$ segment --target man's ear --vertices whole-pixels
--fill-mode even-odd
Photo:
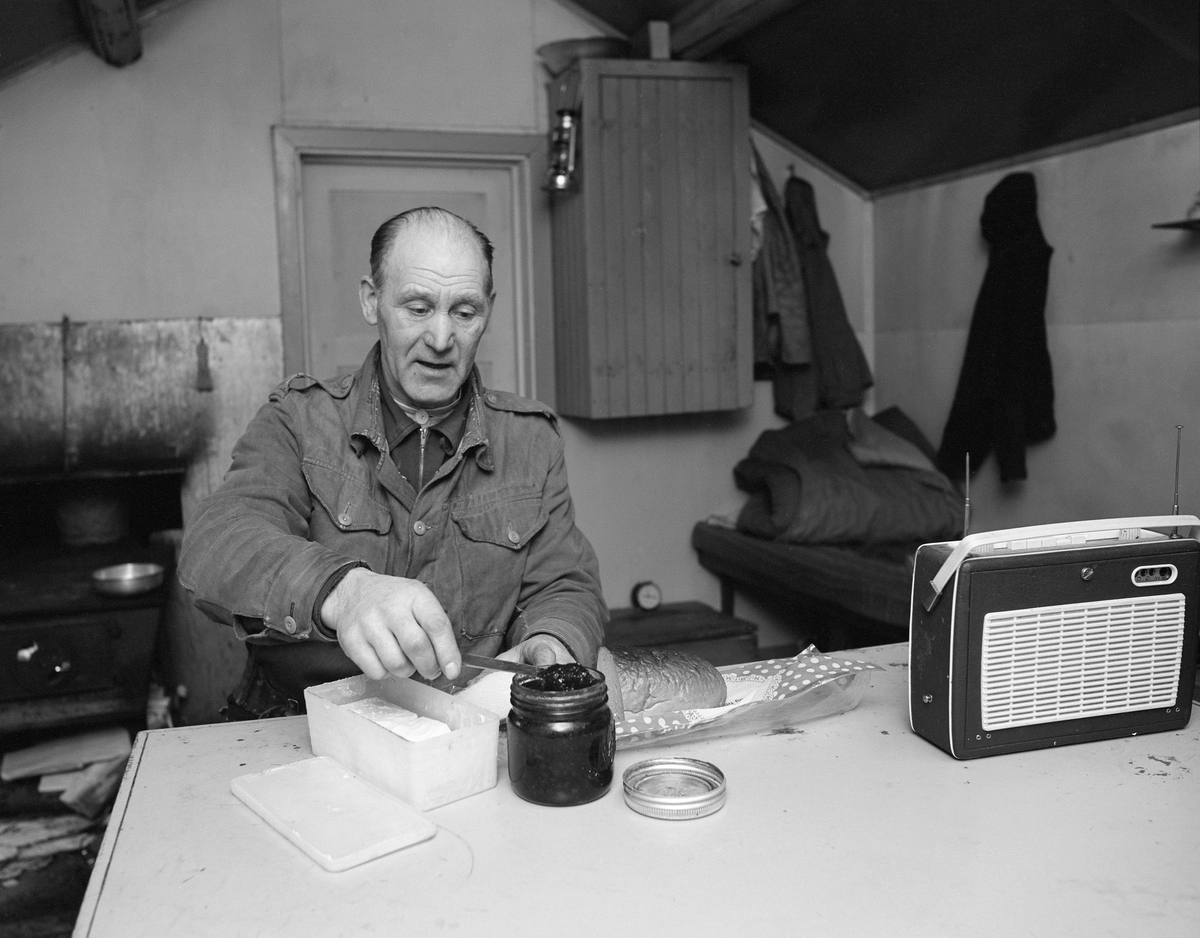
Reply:
[[[360,304],[364,318],[369,325],[376,326],[379,318],[378,311],[379,293],[370,277],[364,277],[360,280],[359,289]]]
[[[490,323],[494,310],[496,297],[496,293],[494,291],[489,298],[488,296],[487,307],[487,316],[485,324],[485,330]]]

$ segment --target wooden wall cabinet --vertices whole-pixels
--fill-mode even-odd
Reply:
[[[670,61],[582,59],[555,82],[551,109],[572,108],[579,119],[575,187],[552,195],[552,210],[557,410],[568,417],[607,418],[731,410],[751,405],[753,390],[750,231],[750,158],[747,80],[743,67]]]

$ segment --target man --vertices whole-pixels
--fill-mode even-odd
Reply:
[[[443,688],[464,683],[460,649],[543,665],[576,660],[593,665],[606,618],[595,554],[575,523],[556,416],[540,403],[482,387],[473,361],[493,309],[492,244],[471,223],[441,208],[418,208],[388,219],[371,240],[371,275],[361,280],[359,298],[365,320],[379,330],[379,340],[358,372],[329,382],[298,374],[276,389],[234,448],[232,465],[220,488],[201,502],[185,533],[178,575],[199,609],[249,642],[248,667],[226,713],[233,719],[303,712],[303,687],[361,672],[372,678],[416,675]]]

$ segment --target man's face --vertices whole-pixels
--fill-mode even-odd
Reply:
[[[432,407],[450,402],[469,374],[493,307],[485,288],[487,281],[486,261],[476,241],[468,234],[447,226],[414,223],[399,231],[386,258],[384,283],[376,285],[367,277],[360,284],[360,301],[366,321],[379,329],[383,367],[391,389],[406,403],[419,407]]]

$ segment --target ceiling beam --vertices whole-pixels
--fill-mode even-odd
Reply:
[[[673,56],[682,59],[699,59],[781,13],[797,5],[801,0],[692,0],[670,20],[671,45]]]
[[[119,67],[128,65],[140,58],[143,50],[137,9],[133,0],[80,0],[78,5],[94,50],[106,63]]]
[[[575,0],[556,0],[557,5],[565,8],[604,35],[612,38],[627,39],[630,37],[621,28],[607,21],[600,15]]]

